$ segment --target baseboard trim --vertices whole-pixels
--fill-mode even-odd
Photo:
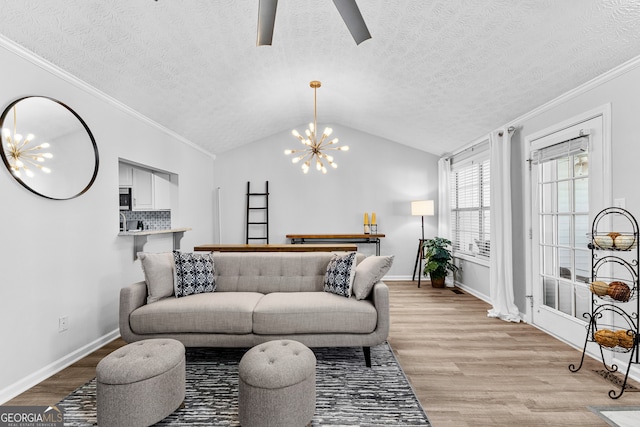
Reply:
[[[387,275],[382,278],[382,281],[410,281],[412,280],[412,276],[406,275]],[[417,280],[416,278],[416,282],[417,284]]]
[[[456,281],[455,286],[458,287],[467,293],[468,293],[485,302],[491,304],[491,300],[490,297],[470,287]]]
[[[3,404],[14,398],[29,389],[62,370],[112,341],[120,337],[120,331],[117,329],[105,335],[63,357],[40,369],[32,374],[5,388],[0,391],[0,404]]]

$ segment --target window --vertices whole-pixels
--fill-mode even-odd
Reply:
[[[482,143],[451,158],[450,193],[451,225],[451,234],[452,246],[455,251],[470,255],[488,258],[490,254],[490,171],[489,148],[488,143]]]
[[[588,249],[589,215],[589,170],[588,136],[582,136],[535,151],[531,154],[533,166],[538,168],[537,204],[538,208],[540,264],[540,277],[543,288],[543,304],[566,314],[577,317],[590,310],[588,305],[590,301],[588,288],[584,284],[590,282],[591,254]]]

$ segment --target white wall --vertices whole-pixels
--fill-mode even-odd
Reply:
[[[640,169],[637,165],[640,154],[638,123],[640,116],[640,57],[621,69],[625,72],[613,72],[600,78],[597,83],[588,85],[588,89],[581,91],[558,102],[521,122],[521,128],[514,139],[514,162],[518,167],[519,174],[522,178],[526,172],[522,164],[525,137],[575,116],[602,106],[611,102],[612,200],[604,200],[604,206],[610,206],[615,198],[626,198],[626,207],[636,218],[640,218],[640,200],[637,189],[640,178]],[[516,302],[523,312],[525,307],[525,264],[528,260],[521,256],[515,259],[514,271],[516,287]],[[523,218],[525,214],[524,209],[523,191],[518,191],[514,200],[514,217]],[[528,242],[523,229],[519,235],[514,235],[514,253],[523,254],[525,246]],[[524,179],[520,178],[518,190],[523,190]]]
[[[3,199],[0,221],[2,227],[0,305],[2,349],[0,353],[0,404],[101,344],[118,336],[118,301],[120,287],[144,278],[138,262],[133,260],[133,237],[118,237],[118,157],[125,158],[179,175],[180,188],[172,225],[192,227],[193,231],[185,233],[181,248],[189,250],[195,245],[213,240],[213,159],[149,122],[106,100],[98,94],[38,63],[38,58],[16,53],[19,49],[0,40],[0,80],[4,82],[0,97],[2,109],[15,99],[29,95],[47,96],[60,100],[75,110],[86,122],[97,142],[100,158],[99,172],[93,187],[84,195],[68,201],[54,201],[36,196],[18,184],[4,167],[0,167],[0,191]],[[68,316],[69,331],[58,333],[58,318]],[[171,239],[165,236],[164,249],[171,249]]]
[[[350,147],[349,152],[339,152],[333,156],[339,168],[330,170],[324,175],[312,168],[306,175],[301,172],[300,164],[291,164],[291,157],[283,154],[285,149],[302,147],[299,141],[287,131],[221,154],[215,160],[215,184],[220,187],[222,235],[217,237],[221,243],[245,243],[246,182],[251,180],[252,188],[263,191],[265,180],[270,182],[270,243],[286,243],[286,234],[331,233],[361,233],[363,229],[363,214],[376,211],[379,232],[386,235],[381,244],[381,254],[397,256],[387,277],[406,278],[412,276],[421,231],[420,218],[410,215],[410,201],[418,199],[437,199],[437,157],[382,138],[339,125],[327,124],[334,129],[333,137],[338,137],[341,143]],[[437,217],[425,217],[425,237],[433,237],[437,231]],[[360,245],[359,251],[369,254],[374,254],[374,245]],[[305,125],[298,125],[297,130],[302,131]]]
[[[611,103],[612,199],[626,198],[626,207],[636,218],[640,218],[640,198],[637,192],[637,187],[640,180],[640,169],[636,165],[640,156],[639,134],[637,125],[640,118],[640,60],[639,57],[549,103],[505,125],[517,126],[517,130],[512,139],[512,183],[514,286],[515,301],[521,312],[526,312],[526,264],[531,261],[525,258],[525,248],[529,241],[525,225],[524,174],[528,172],[523,157],[525,137],[583,113]],[[488,299],[488,267],[473,266],[473,271],[478,274],[469,274],[470,269],[463,275],[462,285],[481,297]],[[607,200],[604,204],[611,204],[613,200]]]

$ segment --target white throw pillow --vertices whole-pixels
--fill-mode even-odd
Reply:
[[[355,278],[353,286],[353,292],[357,300],[361,300],[367,298],[373,287],[377,282],[381,280],[391,267],[393,262],[394,256],[370,256],[364,259],[361,263],[357,265],[355,273]]]
[[[343,296],[349,298],[351,295],[351,291],[355,275],[356,265],[356,252],[351,252],[344,255],[334,254],[328,264],[324,280],[324,291]]]
[[[141,262],[141,266],[145,276],[145,281],[147,285],[147,305],[159,300],[174,295],[174,261],[173,254],[169,252],[163,253],[149,253],[139,252],[137,255]]]

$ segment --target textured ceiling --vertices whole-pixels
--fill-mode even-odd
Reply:
[[[214,154],[308,123],[313,114],[313,90],[308,87],[311,80],[322,80],[323,86],[318,91],[318,123],[341,124],[436,154],[455,150],[499,126],[640,54],[640,2],[632,0],[363,0],[357,1],[373,38],[357,47],[331,0],[279,0],[272,46],[256,47],[258,0],[158,0],[0,0],[0,33],[42,57]]]

